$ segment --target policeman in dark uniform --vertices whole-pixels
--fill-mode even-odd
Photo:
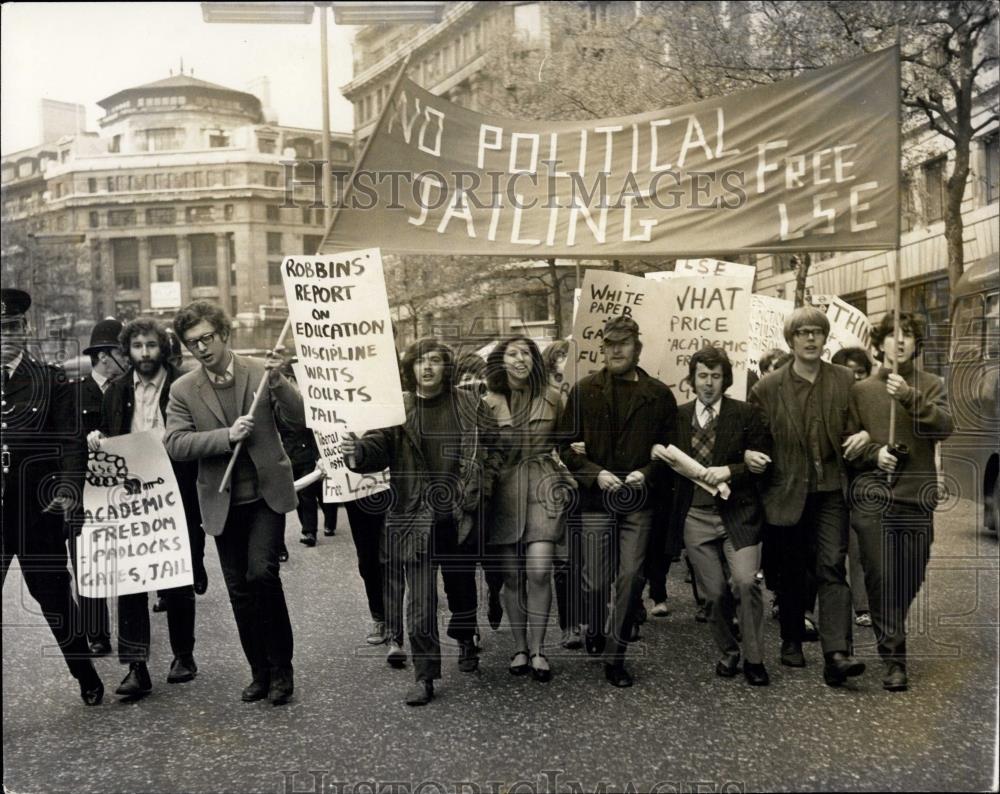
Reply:
[[[91,358],[91,373],[71,384],[79,397],[81,442],[85,443],[86,435],[101,427],[101,410],[103,395],[110,383],[125,372],[127,364],[120,348],[118,337],[123,327],[120,321],[110,317],[98,322],[91,333],[90,345],[82,351]],[[91,598],[80,596],[79,602],[91,651],[95,656],[105,656],[111,653],[109,612],[106,598]],[[69,533],[71,559],[76,573],[76,561],[72,533]]]
[[[77,408],[73,391],[61,369],[38,362],[27,351],[27,310],[32,300],[25,291],[3,288],[0,292],[0,399],[2,451],[2,559],[0,582],[4,582],[10,563],[16,555],[28,590],[39,604],[64,655],[69,670],[79,683],[81,695],[87,706],[100,704],[105,690],[92,662],[79,609],[73,598],[63,532],[64,512],[80,500],[85,448],[79,442]]]

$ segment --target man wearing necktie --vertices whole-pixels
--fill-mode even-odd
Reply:
[[[27,352],[28,327],[26,313],[32,300],[26,291],[0,289],[0,365],[0,392],[2,455],[2,558],[0,582],[4,582],[11,562],[17,556],[24,583],[42,610],[73,677],[77,679],[82,699],[88,705],[100,704],[105,690],[92,662],[79,608],[73,597],[63,532],[64,514],[79,501],[85,456],[78,430],[78,416],[75,395],[62,370],[37,361]]]
[[[268,698],[273,705],[285,704],[293,696],[292,631],[279,572],[279,553],[284,541],[285,515],[298,505],[290,462],[283,448],[276,424],[277,418],[297,429],[305,425],[303,401],[296,388],[280,374],[281,358],[271,357],[266,363],[234,354],[230,348],[231,322],[222,309],[206,301],[195,301],[180,311],[174,319],[174,331],[202,365],[173,383],[167,408],[164,444],[173,461],[198,461],[197,487],[204,531],[214,537],[243,649],[251,668],[252,681],[242,692],[242,700],[249,702]],[[219,492],[228,463],[239,443],[243,441],[228,485]],[[265,392],[250,415],[254,394],[266,371]]]
[[[703,482],[714,489],[726,483],[731,491],[727,498],[714,494],[687,478],[678,478],[673,515],[674,532],[681,531],[705,606],[707,620],[721,655],[714,669],[717,675],[728,678],[738,674],[742,648],[733,631],[732,618],[738,615],[742,638],[743,674],[750,686],[766,686],[770,678],[763,663],[763,601],[756,575],[759,568],[763,514],[757,478],[743,461],[746,449],[770,452],[770,441],[758,411],[746,403],[723,395],[733,381],[732,365],[724,350],[707,345],[690,357],[688,378],[697,399],[678,408],[676,436],[678,448],[705,467]],[[667,460],[666,449],[654,446],[653,457]]]

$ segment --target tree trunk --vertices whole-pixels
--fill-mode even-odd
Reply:
[[[806,282],[811,263],[811,254],[806,253],[796,257],[795,284],[794,307],[798,308],[805,305]]]
[[[555,321],[555,338],[560,340],[563,336],[562,313],[561,286],[561,281],[558,275],[554,258],[547,259],[548,271],[551,283],[552,302]]]

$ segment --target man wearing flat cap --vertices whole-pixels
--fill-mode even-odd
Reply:
[[[603,329],[604,368],[582,379],[572,388],[560,424],[560,455],[580,485],[581,511],[570,520],[576,527],[571,542],[581,544],[585,612],[587,626],[586,645],[588,653],[603,656],[607,681],[617,687],[630,687],[633,679],[624,666],[625,647],[634,623],[644,583],[643,568],[653,516],[655,490],[669,487],[669,470],[661,463],[650,459],[654,444],[670,444],[678,406],[668,387],[637,366],[641,350],[639,325],[629,315],[610,317]],[[605,634],[612,581],[615,590],[610,637]]]
[[[123,324],[116,319],[109,317],[96,323],[92,331],[89,344],[82,352],[90,358],[92,372],[71,385],[77,390],[79,402],[81,438],[84,444],[88,434],[100,428],[102,399],[110,383],[124,373],[127,367],[118,339]],[[105,656],[111,653],[109,612],[106,599],[80,596],[79,600],[87,636],[93,656]],[[71,539],[70,553],[75,576],[76,564],[75,548]]]
[[[27,350],[28,328],[26,314],[31,302],[30,296],[19,289],[0,289],[0,365],[0,437],[2,441],[2,558],[0,582],[5,581],[10,562],[17,556],[27,590],[36,599],[66,660],[70,672],[79,683],[81,696],[87,705],[99,705],[105,689],[93,665],[78,606],[73,598],[63,532],[64,512],[80,499],[85,450],[80,443],[76,399],[63,371],[34,359]]]

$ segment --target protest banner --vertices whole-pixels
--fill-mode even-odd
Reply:
[[[190,545],[185,512],[170,460],[160,438],[148,431],[107,438],[98,452],[90,452],[84,487],[84,521],[76,545],[79,594],[91,598],[111,597],[178,587],[194,583]]]
[[[368,429],[402,424],[405,418],[396,352],[379,249],[367,249],[331,256],[288,256],[282,264],[282,275],[298,357],[297,379],[305,404],[307,427],[328,431],[349,429],[359,434]]]
[[[868,352],[870,346],[871,330],[871,325],[865,313],[836,296],[830,295],[826,311],[827,317],[830,323],[830,333],[827,339],[822,356],[824,360],[829,361],[834,353],[845,347],[861,347]]]
[[[756,270],[754,266],[708,258],[682,259],[676,261],[674,273],[679,274],[696,275],[708,277],[717,276],[739,276],[752,279],[756,276]]]
[[[523,120],[476,113],[431,93],[405,77],[396,83],[352,180],[343,205],[328,228],[319,250],[325,253],[366,247],[376,231],[380,247],[393,253],[589,258],[702,256],[725,252],[758,252],[884,250],[898,246],[899,154],[899,50],[895,47],[747,91],[625,117],[583,121]]]
[[[344,503],[387,490],[389,486],[389,470],[370,474],[359,474],[351,471],[347,468],[340,446],[340,437],[339,432],[315,429],[314,433],[323,470],[326,472],[323,489],[323,502]]]
[[[747,361],[748,370],[760,375],[760,358],[769,351],[776,348],[785,351],[789,349],[784,337],[783,330],[786,317],[794,310],[794,303],[788,300],[753,292],[751,299]]]

